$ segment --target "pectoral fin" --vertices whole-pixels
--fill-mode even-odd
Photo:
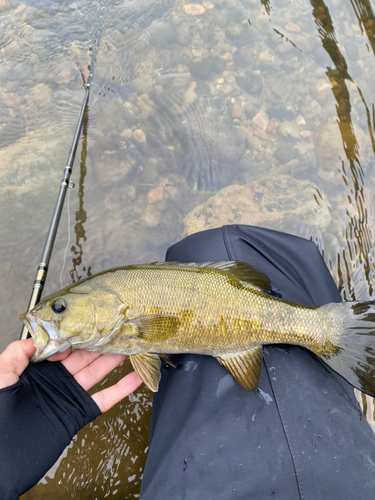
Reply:
[[[138,354],[129,356],[131,362],[133,367],[137,374],[152,392],[158,392],[158,387],[161,375],[160,374],[160,370],[161,362],[158,354],[146,353],[142,354]]]
[[[164,315],[154,314],[156,315],[151,315],[139,317],[126,322],[126,324],[132,328],[134,332],[134,336],[141,338],[150,342],[165,340],[174,335],[180,326],[180,321],[178,317],[173,315]]]
[[[216,359],[226,368],[242,387],[249,391],[255,390],[258,387],[260,378],[262,361],[262,346],[258,346],[248,351],[232,355],[216,356]]]

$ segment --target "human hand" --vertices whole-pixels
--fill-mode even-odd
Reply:
[[[125,355],[109,355],[82,350],[76,350],[73,352],[69,349],[50,358],[50,361],[60,361],[64,366],[74,377],[77,382],[87,391],[106,376],[111,371],[124,361],[128,357]],[[0,389],[7,387],[17,382],[22,373],[28,365],[31,357],[35,351],[32,338],[13,342],[0,355]],[[98,392],[92,396],[93,399],[103,413],[134,391],[142,382],[136,373],[132,372],[123,378],[113,386]]]

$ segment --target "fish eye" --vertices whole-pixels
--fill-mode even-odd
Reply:
[[[55,300],[55,301],[51,306],[52,309],[55,313],[60,314],[64,312],[67,308],[67,304],[65,300],[61,298],[59,298]]]

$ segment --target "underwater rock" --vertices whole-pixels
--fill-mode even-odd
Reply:
[[[332,87],[328,81],[324,78],[320,78],[320,79],[310,86],[310,93],[320,104],[324,106],[328,102],[332,101]]]
[[[300,136],[304,138],[308,138],[312,136],[312,135],[311,131],[307,130],[304,130],[300,132]]]
[[[14,92],[4,92],[3,90],[0,94],[0,100],[9,108],[18,108],[21,104],[21,100],[18,94]]]
[[[163,198],[163,187],[161,186],[156,186],[148,192],[147,197],[147,201],[149,204],[153,204],[158,202],[162,200]]]
[[[291,160],[296,157],[297,150],[289,145],[291,144],[286,144],[282,143],[276,150],[273,155],[276,160],[277,160],[282,164],[289,162]]]
[[[131,126],[132,124],[130,121],[125,123],[124,120],[125,115],[123,106],[113,100],[108,102],[106,106],[106,112],[101,114],[98,118],[96,123],[97,129],[104,133],[104,136],[113,135],[115,131],[119,134],[127,127]]]
[[[135,166],[135,162],[123,161],[119,162],[114,159],[107,161],[107,164],[96,169],[97,174],[99,182],[102,186],[108,186],[106,185],[116,184],[120,182],[132,171]]]
[[[48,85],[41,83],[34,86],[31,91],[31,95],[33,96],[34,101],[36,105],[44,108],[46,107],[50,107],[52,104],[52,91]]]
[[[186,165],[192,163],[194,172],[204,176],[210,175],[208,169],[212,171],[213,162],[235,162],[238,158],[239,154],[236,137],[233,131],[232,122],[232,104],[230,100],[218,98],[211,106],[207,106],[205,102],[197,99],[191,104],[189,108],[190,116],[197,116],[200,120],[194,119],[188,125],[183,126],[177,119],[174,123],[174,129],[178,135],[185,165],[178,167],[183,169],[190,168]],[[232,175],[230,171],[227,172],[228,178]],[[207,162],[207,154],[211,160]],[[205,132],[209,130],[209,135]]]
[[[255,135],[259,138],[264,141],[267,141],[268,139],[268,135],[263,130],[257,129],[254,132]]]
[[[264,52],[260,53],[258,57],[259,61],[268,61],[273,62],[275,61],[275,57],[271,50],[267,49]]]
[[[246,91],[250,95],[258,94],[262,87],[262,79],[260,73],[250,72],[246,72],[243,77],[242,75],[236,76],[236,81],[239,87]]]
[[[210,64],[212,69],[215,73],[220,74],[225,70],[227,61],[221,57],[217,56],[209,56],[209,58]]]
[[[306,225],[310,227],[318,227],[322,232],[326,229],[331,221],[330,206],[328,199],[321,191],[318,192],[317,186],[309,180],[298,180],[288,175],[279,175],[272,178],[268,177],[262,177],[257,180],[245,185],[232,185],[223,189],[200,205],[196,207],[184,218],[185,234],[188,235],[200,231],[217,227],[228,224],[249,224],[299,234],[302,230],[306,231]]]
[[[272,118],[268,123],[265,132],[271,135],[276,135],[277,129],[278,131],[279,124],[278,120],[277,120],[274,118]]]
[[[17,108],[9,108],[1,102],[1,94],[0,96],[0,148],[3,148],[21,137],[26,131],[26,124],[24,116],[22,112]],[[1,164],[1,170],[3,167]]]
[[[371,153],[371,145],[369,139],[360,127],[354,124],[346,123],[339,124],[335,121],[328,121],[324,123],[319,127],[314,136],[314,144],[320,167],[324,170],[331,172],[337,169],[337,165],[348,158],[358,158],[363,166],[366,164]],[[347,145],[345,150],[343,144]]]
[[[160,211],[155,205],[149,204],[142,213],[141,216],[141,220],[145,225],[147,227],[155,227],[159,225],[161,218],[161,213]]]
[[[130,139],[133,135],[133,130],[129,128],[125,128],[127,129],[124,129],[122,133],[119,135],[122,137]]]
[[[187,107],[194,102],[197,97],[197,95],[195,91],[197,84],[196,82],[191,82],[187,90],[184,94],[184,105],[185,109]]]
[[[244,46],[239,48],[235,51],[233,55],[233,59],[236,65],[240,68],[249,67],[254,60],[255,55],[253,50],[248,46]]]
[[[149,158],[146,162],[141,175],[141,180],[143,183],[154,184],[156,183],[159,175],[157,168],[157,160],[154,158]]]
[[[285,137],[291,137],[296,139],[299,138],[299,131],[298,127],[295,122],[289,121],[285,121],[280,125],[279,130],[279,132]]]
[[[242,115],[241,103],[237,101],[234,100],[232,110],[232,118],[234,119],[236,118],[240,118]]]
[[[146,141],[146,137],[144,133],[141,129],[136,129],[133,134],[133,138],[139,143],[143,143]]]
[[[138,98],[137,103],[138,106],[141,111],[142,118],[147,119],[155,114],[157,108],[156,104],[152,101],[146,93],[145,93]]]
[[[291,111],[280,105],[275,105],[277,106],[270,106],[267,110],[267,115],[268,115],[270,119],[275,119],[279,121],[291,120],[295,117],[292,111]]]
[[[255,116],[252,121],[257,128],[263,131],[265,131],[267,127],[269,119],[269,118],[266,112],[265,112],[262,108]]]
[[[248,23],[241,22],[232,25],[225,28],[225,35],[227,39],[232,42],[235,46],[239,47],[250,44],[255,35],[254,31]]]
[[[132,84],[133,86],[137,91],[146,93],[152,91],[154,84],[152,76],[148,74],[146,69],[142,67],[143,68],[136,68],[135,72],[135,76],[133,79]]]
[[[150,45],[154,47],[162,47],[167,46],[174,42],[176,35],[175,29],[173,25],[165,20],[161,19],[154,19],[147,29],[146,32],[149,37],[150,41]]]
[[[182,45],[188,45],[190,42],[192,38],[191,31],[191,25],[188,23],[183,23],[178,26],[178,28],[176,34],[176,38],[178,42]]]
[[[178,198],[179,204],[182,200],[186,196],[186,192],[188,188],[186,180],[183,176],[176,174],[169,174],[166,178],[162,179],[161,184],[163,187],[163,199],[173,199]]]
[[[182,222],[182,216],[180,212],[174,208],[169,208],[164,210],[159,224],[155,230],[152,235],[152,241],[156,248],[158,248],[162,245],[168,246],[176,242],[176,235],[180,235],[182,231],[183,227]]]
[[[206,10],[206,9],[203,5],[197,4],[188,4],[183,7],[184,12],[189,15],[193,16],[202,15]]]
[[[36,131],[32,131],[7,147],[0,150],[0,193],[10,191],[18,195],[31,191],[37,197],[41,192],[51,190],[55,193],[57,179],[61,176],[63,170],[56,170],[56,165],[61,164],[61,166],[65,165],[67,152],[71,142],[71,136],[69,132],[59,127],[45,127]]]
[[[210,75],[212,70],[210,62],[208,58],[197,58],[190,62],[189,68],[191,75],[195,78],[204,79],[202,80],[208,79]]]

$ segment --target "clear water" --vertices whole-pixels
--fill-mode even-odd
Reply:
[[[81,106],[92,49],[99,47],[86,121],[72,176],[75,185],[63,214],[51,262],[45,294],[102,269],[131,263],[163,260],[166,248],[191,232],[228,223],[247,223],[290,232],[316,242],[345,300],[365,300],[374,296],[374,151],[375,9],[368,0],[212,0],[194,4],[171,0],[91,1],[61,2],[0,0],[0,211],[1,349],[19,336],[21,325],[18,316],[26,307]],[[145,388],[81,431],[55,468],[23,498],[34,499],[53,498],[137,498],[147,450],[151,397]],[[367,418],[373,422],[373,402],[364,399]],[[128,369],[126,365],[110,376],[107,384]]]

